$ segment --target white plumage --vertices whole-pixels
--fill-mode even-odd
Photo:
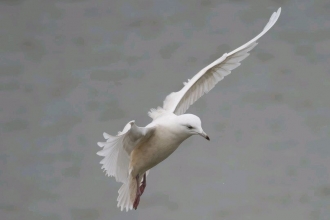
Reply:
[[[141,192],[140,186],[142,181],[142,176],[148,173],[150,169],[165,159],[176,150],[179,145],[186,139],[192,135],[196,134],[200,135],[209,140],[209,138],[203,130],[201,125],[201,121],[197,116],[189,114],[184,114],[188,108],[204,94],[210,91],[214,86],[234,69],[240,65],[240,62],[248,56],[250,51],[257,45],[256,41],[268,31],[276,22],[281,12],[281,7],[273,13],[269,21],[261,33],[245,44],[231,52],[225,54],[198,72],[195,76],[184,83],[184,87],[180,91],[171,93],[164,99],[163,108],[151,109],[148,114],[154,120],[145,127],[139,127],[135,125],[135,121],[130,121],[117,136],[112,136],[106,133],[102,134],[107,142],[98,142],[98,146],[104,148],[96,154],[104,157],[100,163],[108,176],[114,176],[117,182],[123,183],[118,192],[118,207],[126,211],[137,207]]]

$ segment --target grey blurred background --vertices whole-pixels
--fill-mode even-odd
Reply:
[[[280,219],[299,220],[330,220],[330,215],[330,110],[330,77],[329,70],[330,54],[330,2],[326,0],[267,0],[261,1],[165,0],[0,0],[0,7],[0,190],[0,220],[70,219],[74,220],[177,219],[276,220]],[[259,44],[247,59],[209,93],[192,106],[188,111],[201,117],[204,129],[212,139],[210,143],[199,137],[190,138],[169,158],[151,171],[138,211],[120,212],[116,207],[117,192],[120,186],[113,178],[106,177],[100,168],[96,142],[103,140],[102,131],[115,134],[130,120],[135,119],[139,126],[144,126],[151,121],[147,114],[148,109],[161,105],[166,95],[181,88],[181,84],[215,59],[248,41],[261,31],[271,15],[278,7],[282,7],[282,14],[273,28],[259,40]]]

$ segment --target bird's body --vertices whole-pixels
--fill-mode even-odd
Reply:
[[[240,65],[240,61],[246,58],[251,50],[257,45],[256,41],[270,29],[275,23],[280,15],[281,9],[279,8],[277,12],[274,12],[269,21],[261,33],[247,43],[238,48],[230,53],[226,53],[221,57],[203,69],[190,80],[184,84],[184,86],[180,91],[169,94],[164,101],[163,106],[156,109],[151,109],[149,116],[154,120],[145,127],[137,127],[134,121],[129,122],[117,136],[112,136],[106,133],[103,134],[107,142],[98,142],[98,145],[104,148],[96,154],[105,157],[101,162],[103,168],[109,176],[114,176],[118,182],[124,183],[119,190],[118,203],[119,208],[128,210],[133,208],[137,208],[140,198],[146,186],[146,178],[150,169],[164,160],[176,150],[182,142],[191,136],[198,134],[209,140],[207,134],[203,131],[199,117],[191,114],[184,114],[188,107],[204,94],[211,90],[214,86],[234,69]]]
[[[130,155],[130,163],[129,168],[130,172],[134,177],[138,174],[142,175],[144,173],[165,159],[177,149],[182,142],[193,134],[181,131],[187,128],[181,125],[181,122],[187,118],[193,118],[200,122],[199,118],[195,115],[187,114],[178,116],[172,113],[170,113],[158,118],[145,127],[150,129],[150,135],[147,137],[142,139],[134,148]]]
[[[150,127],[152,130],[150,133],[149,137],[143,139],[137,144],[133,150],[130,155],[129,169],[130,189],[130,195],[131,203],[133,204],[136,198],[135,191],[137,186],[137,182],[140,183],[142,178],[147,171],[158,164],[164,160],[176,150],[182,142],[190,136],[190,135],[184,133],[180,133],[180,129],[172,129],[176,127],[175,122],[177,116],[165,117],[166,120],[158,120]],[[135,179],[138,175],[138,180],[136,181]]]
[[[171,131],[167,126],[160,125],[155,126],[153,134],[149,138],[142,141],[137,145],[131,153],[129,169],[131,170],[131,175],[135,176],[138,174],[143,175],[145,172],[164,160],[177,149],[180,144],[188,137],[180,135]]]

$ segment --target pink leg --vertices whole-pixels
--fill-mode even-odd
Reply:
[[[133,204],[133,208],[136,210],[139,204],[141,194],[142,194],[140,190],[139,183],[139,175],[136,176],[137,189],[136,196],[135,200]]]
[[[144,174],[142,184],[140,187],[140,189],[141,195],[142,195],[145,189],[146,185],[146,174]]]

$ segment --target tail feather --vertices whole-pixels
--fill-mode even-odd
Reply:
[[[137,184],[136,179],[130,175],[129,177],[129,181],[130,197],[130,202],[133,204],[135,200],[136,197],[137,187],[140,187]],[[140,181],[138,182],[141,182],[141,178]]]
[[[124,183],[121,187],[118,192],[119,194],[117,200],[118,202],[117,207],[121,207],[120,208],[122,212],[125,208],[127,210],[125,211],[132,210],[133,208],[133,203],[131,202],[130,195],[130,190],[129,183]]]
[[[122,212],[125,208],[127,210],[125,211],[132,210],[133,208],[133,204],[135,200],[136,197],[137,187],[136,179],[130,175],[128,181],[122,185],[118,191],[119,194],[117,199],[118,203],[117,202],[117,207],[121,207],[120,208]],[[140,176],[139,181],[141,184],[142,179]],[[139,186],[140,188],[140,183]]]

